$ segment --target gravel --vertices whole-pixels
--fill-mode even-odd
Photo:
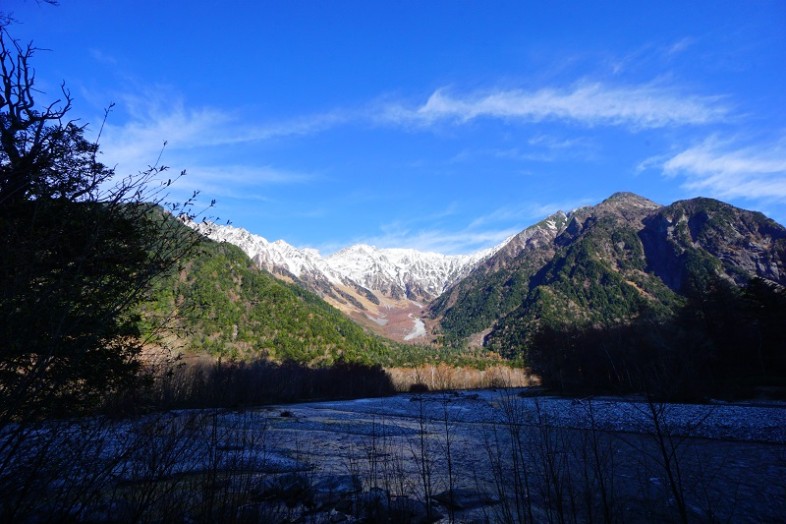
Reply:
[[[512,413],[516,422],[526,425],[546,424],[559,427],[635,433],[653,433],[655,419],[672,434],[711,439],[786,444],[786,402],[774,402],[763,404],[727,403],[715,402],[704,404],[650,403],[640,400],[606,398],[574,399],[550,396],[522,397],[516,394],[520,391],[484,390],[452,394],[436,393],[417,395],[408,394],[376,399],[298,404],[298,407],[334,411],[351,420],[354,412],[386,417],[417,418],[423,416],[431,420],[443,420],[447,411],[451,421],[466,423],[490,424],[508,422]]]

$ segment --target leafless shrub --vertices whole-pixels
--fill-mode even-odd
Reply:
[[[419,483],[417,496],[426,506],[426,513],[429,518],[433,513],[432,502],[435,487],[434,482],[434,464],[435,460],[429,436],[432,430],[431,425],[425,410],[424,402],[420,401],[418,403],[418,412],[416,421],[417,425],[417,436],[414,442],[410,440],[410,453],[413,460],[416,464]]]

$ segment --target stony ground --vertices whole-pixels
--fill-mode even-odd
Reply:
[[[551,397],[522,397],[511,391],[481,391],[476,393],[404,395],[390,398],[303,404],[265,410],[271,440],[291,455],[315,467],[315,472],[334,474],[351,473],[362,478],[366,488],[377,487],[423,500],[425,492],[440,493],[450,488],[488,502],[454,512],[457,519],[502,521],[514,511],[498,500],[516,495],[512,482],[513,441],[525,448],[519,453],[531,484],[522,508],[537,521],[576,515],[579,520],[604,520],[597,512],[603,502],[583,500],[590,491],[597,495],[599,479],[605,479],[614,518],[629,522],[671,521],[680,519],[678,498],[683,497],[685,516],[694,521],[779,522],[786,516],[786,405],[781,403],[750,405],[710,404],[650,404],[642,401],[605,398],[580,400]],[[423,481],[423,455],[428,456],[429,478]],[[451,513],[444,503],[437,508],[445,515]],[[602,468],[603,473],[586,472]],[[422,430],[428,438],[419,439]]]
[[[529,395],[527,389],[452,393],[405,394],[386,398],[276,406],[240,411],[181,411],[120,422],[97,420],[35,428],[19,435],[25,452],[0,462],[1,516],[16,521],[41,521],[54,516],[78,521],[401,522],[783,522],[786,514],[786,404],[654,404],[635,399],[598,398],[581,400]],[[20,482],[20,475],[37,466],[31,482]],[[5,428],[0,443],[13,441],[13,428]]]

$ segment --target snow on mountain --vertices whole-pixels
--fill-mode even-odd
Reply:
[[[266,238],[251,233],[244,229],[226,225],[218,225],[210,223],[189,223],[191,227],[213,240],[220,242],[225,242],[238,246],[260,267],[274,273],[284,273],[300,278],[312,274],[319,274],[332,283],[340,283],[341,276],[330,269],[316,249],[298,249],[282,240],[270,242]]]
[[[261,267],[275,274],[288,274],[306,282],[328,282],[333,285],[359,286],[391,298],[429,301],[441,294],[445,289],[468,274],[475,266],[502,247],[508,240],[496,247],[469,255],[445,255],[406,249],[381,249],[363,244],[353,245],[325,258],[316,249],[298,249],[281,240],[270,242],[264,238],[237,227],[212,224],[201,224],[191,223],[192,227],[215,241],[227,242],[238,246]]]
[[[380,249],[362,244],[349,247],[327,258],[328,265],[337,272],[366,288],[382,292],[389,296],[428,300],[435,298],[449,286],[464,276],[480,261],[489,256],[492,250],[469,255],[445,255],[408,249]]]

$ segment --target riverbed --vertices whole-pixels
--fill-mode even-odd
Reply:
[[[381,398],[292,404],[240,410],[184,410],[119,421],[100,419],[44,424],[19,435],[22,451],[3,465],[4,511],[16,504],[15,521],[41,520],[47,511],[79,521],[129,521],[168,518],[255,522],[440,522],[606,521],[625,522],[782,522],[786,513],[786,404],[777,402],[684,404],[656,403],[634,398],[562,398],[521,390],[502,389],[467,392],[405,394]],[[18,492],[20,472],[29,472],[31,463],[40,468],[29,484],[41,487],[33,495]],[[6,428],[0,436],[10,442],[13,428]]]

